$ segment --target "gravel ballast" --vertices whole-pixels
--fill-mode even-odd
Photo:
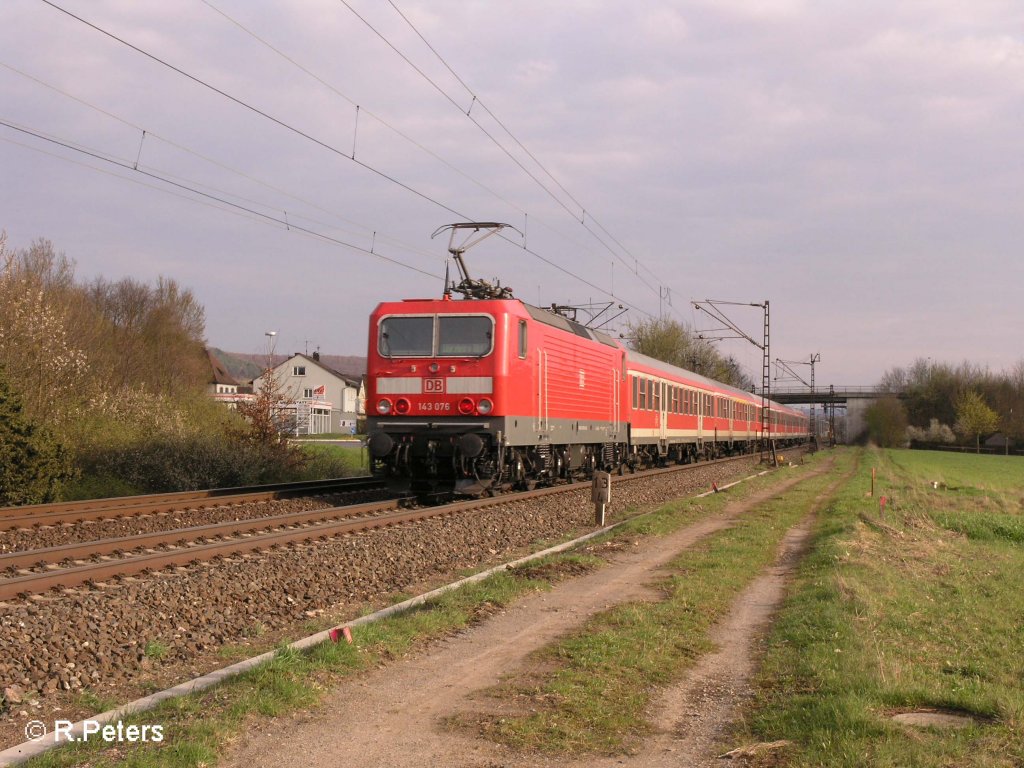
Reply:
[[[305,633],[311,623],[323,624],[327,617],[355,617],[365,606],[383,604],[389,595],[508,559],[534,543],[558,540],[594,528],[589,484],[564,493],[499,504],[465,514],[451,515],[402,526],[172,569],[91,589],[83,588],[0,606],[0,690],[14,690],[20,702],[0,702],[0,745],[19,743],[27,718],[44,719],[59,708],[61,718],[92,714],[82,709],[80,690],[121,700],[224,665],[221,647],[255,643]],[[623,510],[646,507],[698,491],[750,472],[754,458],[651,476],[615,478],[611,521],[621,517]]]

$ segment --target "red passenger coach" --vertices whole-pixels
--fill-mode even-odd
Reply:
[[[615,469],[693,461],[755,450],[761,431],[760,397],[628,350],[610,337],[552,312],[512,299],[456,300],[445,298],[382,303],[371,316],[368,367],[369,448],[376,472],[400,480],[418,493],[452,492],[474,495],[494,489],[589,476],[596,469]],[[806,415],[773,403],[771,437],[780,441],[805,439],[808,431]]]

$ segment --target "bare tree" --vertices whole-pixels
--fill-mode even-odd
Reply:
[[[734,358],[721,355],[709,341],[699,338],[686,324],[664,317],[658,317],[628,325],[631,346],[642,354],[749,391],[753,385],[752,379],[740,366]]]

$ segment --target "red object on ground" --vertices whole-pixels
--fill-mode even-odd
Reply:
[[[329,632],[329,634],[331,641],[337,643],[340,637],[344,637],[347,643],[351,644],[353,640],[350,628],[346,626],[344,627],[338,627],[332,628]]]
[[[352,631],[346,627],[336,627],[329,633],[331,636],[331,642],[334,643],[338,642],[338,638],[343,637],[346,643],[352,643]]]

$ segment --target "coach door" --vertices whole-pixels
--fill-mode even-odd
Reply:
[[[617,437],[620,430],[621,386],[620,373],[614,369],[610,371],[612,384],[612,398],[610,419],[611,433]]]
[[[668,386],[666,382],[660,382],[655,385],[660,387],[659,424],[659,437],[662,447],[664,447],[667,439],[668,390]]]
[[[548,353],[542,349],[537,353],[537,396],[535,422],[536,430],[540,433],[546,433],[550,430],[549,415],[548,359]]]
[[[705,393],[699,390],[695,392],[697,417],[697,438],[699,443],[703,438],[703,424],[705,409]]]

